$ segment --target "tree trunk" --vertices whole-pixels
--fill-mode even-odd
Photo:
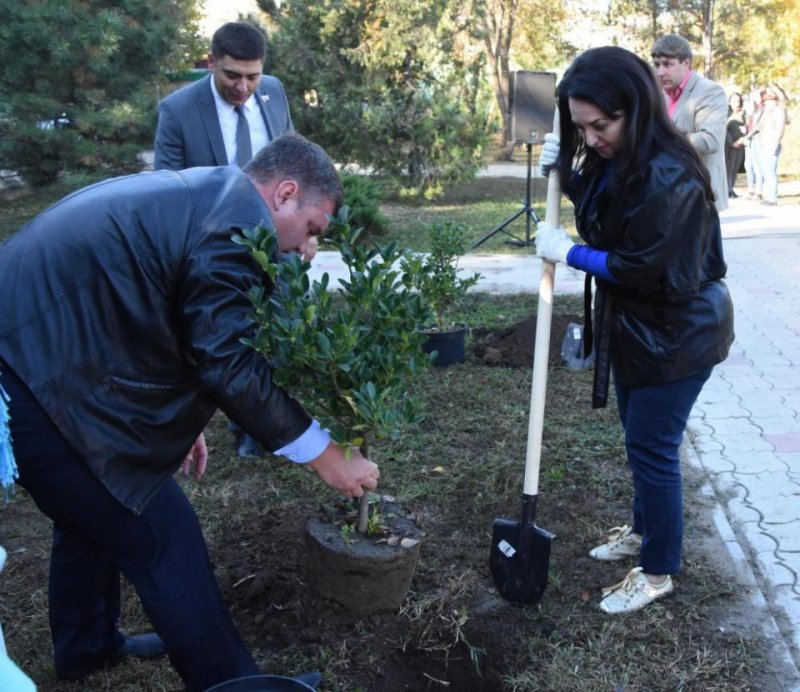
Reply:
[[[509,55],[518,0],[491,0],[487,5],[484,16],[485,42],[489,67],[490,81],[503,122],[504,141],[509,142],[511,137],[510,82]]]
[[[363,494],[359,499],[359,504],[357,524],[356,528],[358,533],[363,535],[366,534],[367,530],[369,515],[369,493],[365,490]],[[368,458],[368,444],[366,441],[360,446],[360,451],[365,458]]]

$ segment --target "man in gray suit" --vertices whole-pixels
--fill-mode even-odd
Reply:
[[[728,110],[727,98],[722,87],[692,70],[692,51],[689,42],[679,35],[671,34],[660,37],[653,46],[651,53],[657,76],[664,90],[668,112],[678,129],[686,135],[703,159],[709,171],[716,198],[716,209],[721,211],[727,208],[729,195],[724,152]]]
[[[159,103],[159,116],[155,140],[154,169],[182,170],[190,167],[224,165],[242,165],[269,142],[293,128],[284,87],[277,78],[262,74],[266,50],[265,38],[253,25],[242,22],[224,24],[214,34],[208,59],[212,74],[167,96]],[[251,151],[243,151],[237,134],[240,117],[246,121]]]
[[[284,87],[276,77],[262,74],[266,51],[264,36],[252,25],[243,21],[224,24],[213,35],[208,61],[211,74],[197,82],[181,89],[163,99],[159,105],[159,116],[155,141],[154,169],[180,170],[191,167],[229,165],[242,167],[265,145],[293,128]],[[238,454],[243,457],[258,456],[263,452],[256,440],[231,423],[231,428],[239,437]]]

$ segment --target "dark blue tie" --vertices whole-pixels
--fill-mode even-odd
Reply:
[[[243,106],[236,106],[235,109],[238,117],[236,131],[236,163],[240,168],[245,166],[252,157],[252,151],[249,127],[245,114]]]

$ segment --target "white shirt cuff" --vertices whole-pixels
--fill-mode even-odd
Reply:
[[[306,431],[298,438],[274,452],[277,455],[283,456],[295,463],[308,463],[317,457],[323,452],[330,442],[331,438],[327,430],[322,429],[320,425],[316,420],[312,420],[312,422]]]

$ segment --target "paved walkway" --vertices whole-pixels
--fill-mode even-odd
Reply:
[[[800,204],[787,204],[769,207],[737,198],[721,216],[729,286],[734,301],[736,339],[727,360],[715,368],[691,415],[685,448],[687,459],[708,472],[709,481],[702,491],[716,499],[715,523],[735,566],[739,586],[749,597],[756,612],[768,613],[762,624],[779,667],[775,677],[777,690],[800,691],[800,455]],[[463,271],[480,271],[484,277],[475,289],[495,293],[536,292],[542,263],[531,255],[468,254],[460,261]],[[583,274],[559,264],[555,279],[555,293],[578,293],[583,288]],[[335,278],[342,266],[331,253],[319,253],[314,272],[330,271]]]
[[[701,464],[707,470],[722,511],[717,524],[735,561],[741,566],[740,583],[750,591],[755,606],[765,602],[774,618],[764,626],[780,633],[785,649],[780,654],[788,665],[784,677],[786,690],[800,690],[800,565],[800,270],[800,204],[768,208],[738,198],[722,216],[724,250],[728,267],[727,281],[734,301],[736,339],[727,360],[717,367],[701,394],[690,420],[689,435]]]

